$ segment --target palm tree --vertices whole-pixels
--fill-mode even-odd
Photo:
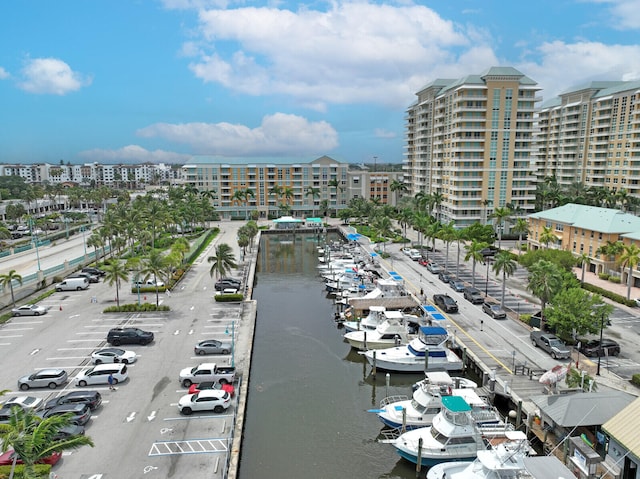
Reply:
[[[515,272],[517,268],[517,263],[513,260],[510,252],[506,251],[501,251],[495,255],[493,266],[492,270],[493,269],[496,274],[502,273],[502,286],[501,303],[501,307],[504,308],[504,304],[506,285],[506,280],[507,276],[511,276]]]
[[[512,226],[512,231],[518,234],[518,255],[520,255],[522,251],[522,247],[521,247],[523,235],[528,234],[529,231],[528,226],[528,221],[524,218],[517,218],[513,227]]]
[[[450,244],[457,239],[458,235],[454,225],[455,224],[452,220],[451,222],[443,226],[439,233],[439,238],[444,241],[446,246],[445,267],[445,271],[447,271]]]
[[[315,216],[315,202],[320,196],[321,192],[319,188],[315,188],[311,186],[308,186],[305,195],[307,197],[311,196],[312,206],[312,216],[316,217]]]
[[[62,429],[71,425],[71,415],[54,415],[42,420],[35,412],[17,407],[12,408],[9,423],[1,426],[1,440],[3,451],[12,447],[16,454],[16,458],[20,458],[24,464],[23,475],[24,479],[36,479],[40,476],[35,471],[35,464],[56,452],[71,450],[87,445],[93,447],[93,441],[89,436],[81,435],[60,438],[59,434]],[[14,466],[10,473],[12,477],[14,470]]]
[[[528,289],[541,301],[541,316],[540,329],[543,329],[544,311],[546,304],[559,292],[562,287],[563,282],[561,269],[556,264],[546,260],[540,260],[529,267]]]
[[[558,237],[553,233],[552,227],[543,226],[542,231],[540,235],[539,240],[540,243],[544,243],[546,245],[546,249],[549,249],[549,243],[553,241],[553,242],[557,242],[558,241]]]
[[[343,189],[340,182],[337,178],[332,178],[327,184],[328,187],[333,188],[335,189],[335,193],[336,197],[334,204],[334,209],[338,210],[337,209],[338,203],[339,205],[338,191],[342,191]],[[337,215],[337,210],[336,213]]]
[[[489,216],[492,218],[495,218],[496,222],[495,229],[497,230],[498,238],[498,248],[501,249],[502,227],[508,220],[512,213],[511,209],[504,207],[500,207],[495,209],[493,213]]]
[[[584,280],[586,267],[590,264],[591,260],[591,259],[588,254],[584,253],[582,253],[579,257],[577,262],[580,264],[581,268],[581,284],[584,285]]]
[[[275,198],[276,203],[278,199],[282,194],[282,188],[279,184],[275,184],[268,191],[268,195],[270,196],[274,194]],[[267,204],[267,220],[269,217],[269,204]]]
[[[104,280],[112,287],[115,283],[116,291],[116,303],[119,308],[119,289],[121,281],[128,281],[128,272],[123,261],[119,260],[113,260],[104,267],[105,275]]]
[[[393,226],[391,220],[388,216],[378,216],[375,221],[373,225],[375,231],[377,235],[383,239],[383,248],[386,252],[386,240],[393,234],[392,227]]]
[[[393,179],[389,186],[389,190],[394,193],[396,196],[394,204],[398,205],[398,202],[402,196],[402,194],[407,192],[409,189],[408,185],[402,181],[396,180],[398,179]]]
[[[465,246],[467,252],[464,259],[465,261],[472,260],[472,287],[475,287],[475,283],[476,277],[475,273],[476,267],[476,263],[483,260],[484,258],[482,251],[484,248],[488,247],[488,244],[484,242],[480,242],[474,239],[470,243]]]
[[[627,281],[627,300],[630,300],[630,295],[632,283],[633,270],[640,262],[640,248],[633,243],[624,246],[624,249],[619,259],[623,269],[628,266],[629,270]]]
[[[435,217],[439,222],[440,218],[440,207],[442,203],[444,200],[444,196],[441,192],[436,192],[431,195],[431,198],[433,210],[434,212],[435,210]]]
[[[212,264],[210,271],[210,276],[213,277],[215,273],[217,279],[225,275],[233,269],[237,268],[236,258],[232,251],[232,249],[227,243],[220,243],[215,250],[215,256],[208,256],[207,261]]]
[[[167,261],[166,257],[160,252],[156,250],[151,250],[148,256],[143,260],[142,265],[141,273],[148,277],[153,277],[153,279],[156,295],[156,306],[159,306],[159,288],[157,284],[159,279],[165,282],[165,284],[168,283],[168,270],[170,266]]]
[[[8,273],[0,275],[0,285],[2,285],[3,289],[9,286],[13,305],[14,309],[16,307],[16,303],[14,295],[13,281],[16,281],[22,287],[22,276],[17,273],[16,270],[10,270]]]

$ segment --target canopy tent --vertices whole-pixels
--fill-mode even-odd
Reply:
[[[299,219],[289,216],[283,216],[279,218],[274,220],[273,221],[274,225],[276,229],[293,229],[297,227],[301,224],[303,220]]]

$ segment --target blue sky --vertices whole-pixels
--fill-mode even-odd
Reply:
[[[500,65],[511,65],[539,83],[544,100],[592,79],[629,80],[640,79],[640,0],[537,0],[533,2],[496,0],[440,0],[428,2],[319,2],[204,0],[21,0],[0,2],[0,162],[138,163],[143,161],[184,163],[193,155],[205,154],[223,157],[288,157],[311,159],[325,154],[346,162],[402,162],[404,115],[419,89],[436,78],[456,78]]]

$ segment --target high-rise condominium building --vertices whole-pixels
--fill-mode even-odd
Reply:
[[[579,183],[587,187],[604,187],[615,192],[624,189],[631,195],[640,196],[640,109],[636,108],[640,101],[640,81],[594,81],[582,86],[576,87],[544,103],[539,110],[539,131],[537,141],[536,169],[539,181],[546,177],[555,177],[559,185],[566,187],[574,183]]]
[[[441,200],[435,212],[441,222],[454,221],[459,228],[478,222],[486,223],[493,209],[509,205],[523,215],[533,212],[535,196],[535,177],[532,167],[534,116],[539,88],[537,83],[512,67],[491,67],[485,73],[456,79],[438,79],[427,85],[417,93],[418,100],[408,108],[406,119],[406,150],[403,165],[404,177],[414,195],[419,192],[436,196]]]

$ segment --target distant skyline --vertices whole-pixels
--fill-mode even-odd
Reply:
[[[118,2],[103,0],[23,0],[0,2],[0,163],[66,162],[133,163],[147,162],[184,163],[194,154],[238,158],[272,157],[311,159],[326,155],[346,163],[397,163],[403,160],[405,110],[416,100],[415,92],[436,78],[454,78],[481,73],[492,66],[512,66],[539,83],[545,101],[573,87],[593,80],[640,80],[640,0],[539,0],[535,2],[476,0],[372,2],[239,2],[231,0],[143,0]]]

